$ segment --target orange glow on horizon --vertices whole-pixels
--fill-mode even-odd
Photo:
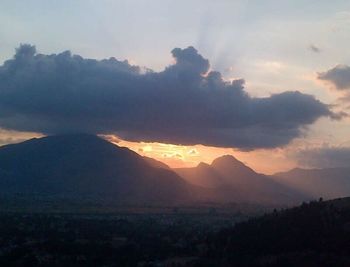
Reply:
[[[272,174],[281,171],[288,170],[295,167],[294,162],[287,161],[282,149],[267,150],[259,150],[247,152],[240,151],[230,148],[225,148],[211,147],[202,145],[186,146],[153,142],[152,143],[144,142],[131,142],[119,139],[118,137],[111,135],[103,136],[103,137],[119,146],[126,147],[134,151],[142,156],[150,157],[160,161],[172,168],[192,167],[197,166],[201,161],[209,164],[216,158],[225,155],[232,155],[245,164],[258,172],[266,174]]]

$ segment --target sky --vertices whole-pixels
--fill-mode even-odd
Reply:
[[[67,0],[55,1],[33,0],[29,2],[1,0],[0,8],[0,113],[0,146],[38,136],[76,131],[86,131],[104,136],[120,145],[128,147],[141,154],[161,160],[173,167],[196,166],[201,160],[210,163],[214,158],[224,154],[232,154],[259,172],[272,173],[296,167],[312,168],[342,166],[350,163],[350,122],[348,116],[350,101],[350,56],[348,49],[350,42],[350,1],[271,1],[195,1],[156,0],[150,1]]]

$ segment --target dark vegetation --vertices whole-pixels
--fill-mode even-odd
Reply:
[[[250,267],[277,266],[336,266],[350,266],[350,199],[340,199],[332,201],[314,201],[295,208],[277,211],[248,219],[243,213],[224,212],[214,208],[210,209],[202,207],[195,212],[178,207],[153,213],[149,210],[145,213],[86,214],[82,213],[69,214],[55,213],[48,214],[40,213],[1,213],[0,218],[0,266],[226,266]]]
[[[291,266],[350,266],[350,199],[346,198],[332,201],[314,201],[294,208],[271,213],[239,224],[232,228],[225,229],[210,237],[208,242],[210,249],[207,255],[208,259],[203,261],[203,264],[208,261],[217,266]]]
[[[185,262],[192,265],[199,261],[198,255],[202,255],[206,248],[205,244],[208,233],[213,232],[230,225],[237,221],[246,218],[241,214],[217,214],[215,210],[207,209],[195,214],[191,213],[183,213],[181,208],[175,208],[170,212],[166,213],[112,214],[42,214],[4,213],[0,215],[0,266],[124,266],[168,266],[179,261]]]

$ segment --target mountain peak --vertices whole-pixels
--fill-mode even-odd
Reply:
[[[241,175],[241,176],[252,175],[256,175],[256,173],[254,170],[247,166],[242,162],[236,159],[234,156],[230,155],[225,155],[215,159],[212,163],[211,166],[212,167],[218,171],[222,173],[235,173],[237,177],[238,176]]]
[[[125,148],[119,147],[96,135],[88,134],[82,134],[67,134],[47,136],[40,138],[36,138],[30,139],[21,143],[17,144],[6,145],[0,148],[1,151],[11,150],[20,150],[21,152],[26,151],[26,153],[32,153],[36,154],[40,152],[42,155],[51,156],[56,156],[59,154],[66,155],[66,153],[96,153],[100,152],[104,154],[108,151],[110,153],[114,153],[127,150]],[[128,151],[129,155],[130,154],[135,152]]]
[[[230,155],[224,155],[222,156],[217,158],[213,161],[211,165],[213,166],[219,164],[238,164],[242,165],[242,164],[244,165],[241,161],[237,160],[234,156]]]

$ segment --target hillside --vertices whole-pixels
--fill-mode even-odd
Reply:
[[[276,266],[306,266],[310,267],[327,266],[349,266],[350,262],[350,198],[329,201],[316,201],[305,204],[295,208],[279,211],[257,218],[248,220],[247,222],[240,223],[233,227],[221,231],[210,238],[207,245],[209,249],[203,262],[209,264],[204,266],[210,266],[210,262],[215,264],[215,266],[241,266],[258,267],[267,266],[271,267]]]

